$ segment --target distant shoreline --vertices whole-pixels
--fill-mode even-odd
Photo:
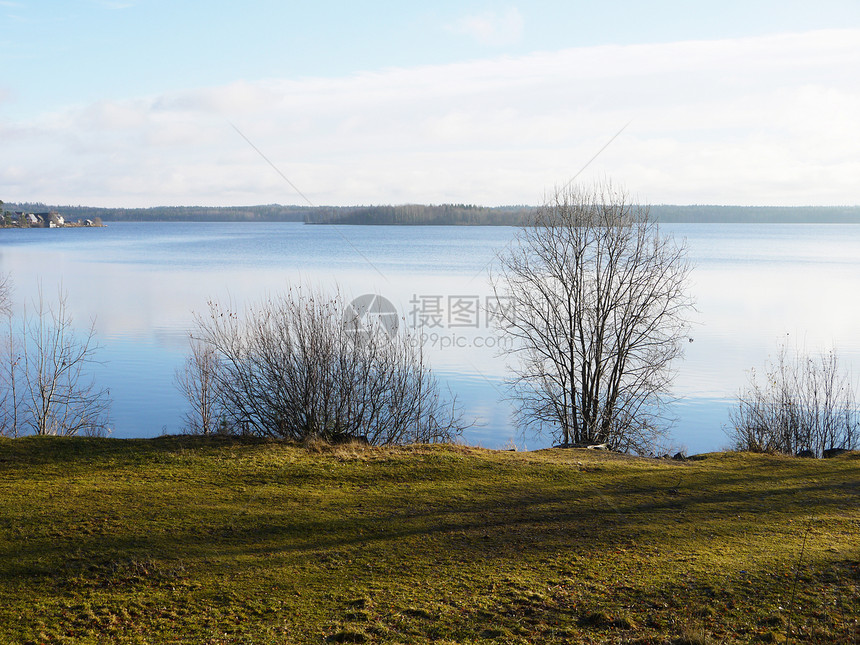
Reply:
[[[335,207],[317,207],[282,205],[277,204],[235,207],[205,207],[201,206],[134,208],[112,208],[34,204],[15,204],[10,207],[22,212],[47,211],[59,213],[68,221],[140,222],[301,222],[308,224],[369,225],[521,226],[538,207],[525,205],[494,207],[459,204],[425,205],[419,204]],[[807,224],[860,223],[860,206],[804,206],[794,207],[760,206],[674,205],[650,205],[650,213],[660,223],[802,223]]]

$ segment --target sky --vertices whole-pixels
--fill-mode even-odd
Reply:
[[[585,183],[608,178],[650,204],[859,205],[860,197],[860,3],[856,0],[782,1],[500,1],[486,0],[314,2],[191,0],[0,0],[0,200],[114,207],[177,205],[474,203],[484,205],[540,204],[552,191],[573,179]]]

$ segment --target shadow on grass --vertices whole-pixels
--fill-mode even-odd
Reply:
[[[398,470],[394,479],[414,482],[406,487],[391,482],[388,463],[346,465],[345,478],[332,471],[300,479],[312,485],[303,489],[288,472],[281,481],[264,479],[256,490],[254,473],[231,484],[252,489],[241,494],[221,487],[212,473],[181,491],[143,484],[128,495],[152,497],[139,513],[123,517],[122,498],[91,500],[86,509],[93,517],[118,516],[109,535],[86,535],[75,528],[85,519],[76,508],[63,525],[62,513],[47,521],[54,527],[44,536],[37,529],[10,544],[15,557],[0,569],[7,578],[50,573],[72,551],[88,557],[111,554],[221,561],[226,568],[235,567],[228,560],[265,554],[284,559],[309,557],[322,552],[341,549],[401,553],[415,548],[436,550],[441,558],[451,554],[460,559],[490,561],[524,556],[542,559],[561,553],[593,554],[633,542],[658,548],[669,542],[674,549],[694,550],[708,540],[703,533],[738,542],[766,528],[790,538],[797,530],[788,521],[802,521],[812,510],[819,515],[837,515],[856,501],[828,477],[812,482],[808,470],[780,464],[779,485],[774,486],[774,474],[753,468],[702,471],[656,467],[652,470],[588,472],[553,463],[531,467],[528,473],[514,467],[516,481],[490,480],[474,473],[474,464],[434,468],[420,463]],[[200,458],[228,446],[262,446],[267,441],[226,439],[202,444],[198,438],[170,437],[127,444],[124,440],[84,440],[51,442],[53,457],[43,457],[45,463],[67,463],[76,459],[93,462],[118,456],[121,463],[134,465],[136,458],[195,450]],[[366,487],[341,490],[327,485],[336,480],[366,482]]]
[[[204,616],[211,601],[226,609],[267,599],[276,587],[293,589],[288,599],[312,597],[302,612],[336,617],[339,633],[363,633],[347,625],[361,619],[400,638],[499,639],[545,634],[547,640],[573,638],[579,629],[603,634],[646,628],[657,634],[678,633],[673,615],[695,615],[701,624],[740,626],[739,642],[785,628],[784,612],[777,611],[795,572],[802,585],[803,626],[817,619],[811,607],[831,593],[848,597],[848,611],[856,607],[857,566],[858,482],[855,454],[826,463],[759,456],[717,455],[686,463],[625,459],[568,450],[518,454],[440,447],[385,451],[354,449],[315,454],[277,442],[228,438],[166,437],[150,440],[32,439],[0,442],[0,536],[0,589],[61,603],[68,597],[124,599],[135,594],[160,607],[180,596],[194,615]],[[345,593],[376,586],[387,599],[376,609],[364,590],[362,610],[339,608]],[[802,564],[796,559],[807,524],[813,536]]]

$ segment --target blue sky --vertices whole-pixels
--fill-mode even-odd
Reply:
[[[63,2],[0,0],[0,198],[9,201],[125,206],[304,202],[236,131],[234,125],[316,204],[471,202],[485,204],[538,203],[553,186],[565,183],[623,127],[623,131],[580,176],[585,180],[608,175],[650,203],[799,204],[858,204],[860,163],[860,2],[618,2],[163,2],[159,0],[71,0]]]

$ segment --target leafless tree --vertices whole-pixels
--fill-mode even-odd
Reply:
[[[319,291],[291,287],[288,292],[249,308],[241,315],[231,308],[211,302],[208,315],[197,317],[197,337],[214,350],[217,356],[216,384],[224,409],[236,432],[293,439],[320,438],[332,441],[361,438],[373,445],[449,441],[459,435],[463,428],[453,403],[440,396],[438,384],[425,361],[420,346],[405,333],[392,333],[370,317],[366,319],[345,304],[340,294],[330,297]]]
[[[0,366],[0,434],[17,438],[21,433],[21,414],[23,403],[23,396],[20,383],[20,362],[22,357],[20,351],[20,341],[13,327],[13,319],[9,311],[5,319],[6,332],[2,337],[2,349],[0,355],[2,362]]]
[[[603,444],[620,451],[647,452],[661,436],[666,420],[665,405],[673,375],[672,362],[681,355],[691,301],[686,291],[690,268],[684,245],[661,233],[646,207],[631,203],[626,193],[606,181],[589,186],[567,186],[556,191],[548,201],[517,234],[514,244],[500,255],[490,280],[500,304],[497,319],[501,332],[515,339],[510,353],[518,359],[510,382],[522,429],[550,433],[563,444]]]
[[[13,328],[12,305],[12,282],[9,274],[0,275],[0,316],[5,318],[4,324],[6,331],[0,339],[2,346],[0,353],[2,360],[0,367],[0,434],[16,437],[20,435],[20,427],[19,423],[22,400],[19,382],[19,369],[20,353],[19,342]]]
[[[48,305],[40,287],[34,314],[29,316],[25,313],[21,327],[20,356],[20,378],[23,399],[22,410],[24,422],[37,435],[101,435],[107,432],[110,403],[109,391],[96,387],[89,370],[96,361],[94,356],[98,348],[93,325],[83,336],[75,332],[71,315],[67,307],[66,296],[60,289],[56,305]]]
[[[5,316],[11,315],[11,305],[12,283],[11,276],[8,274],[0,274],[0,315]]]
[[[763,385],[758,383],[755,372],[751,371],[749,386],[739,394],[737,407],[730,413],[731,424],[729,432],[736,449],[759,452],[776,452],[794,454],[809,451],[821,457],[825,450],[834,448],[855,449],[860,441],[860,417],[858,413],[856,390],[848,374],[840,370],[837,355],[833,350],[813,357],[797,350],[790,353],[786,345],[782,343],[775,363],[767,364]]]
[[[226,417],[219,386],[218,370],[220,365],[215,347],[192,337],[190,337],[190,352],[183,367],[175,373],[175,383],[190,406],[190,410],[184,414],[184,425],[186,430],[193,434],[211,435],[229,430],[229,423]]]

